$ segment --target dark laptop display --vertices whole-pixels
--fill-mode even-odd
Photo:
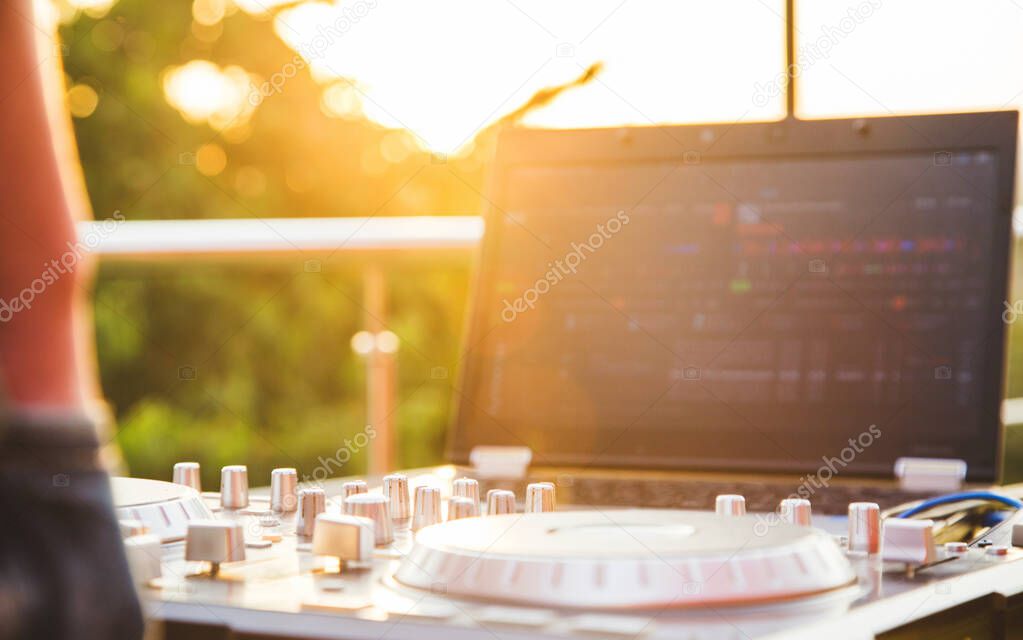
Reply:
[[[507,134],[499,147],[452,440],[452,458],[464,461],[473,445],[527,445],[537,464],[732,469],[803,472],[817,469],[830,458],[852,473],[889,475],[898,456],[965,459],[971,480],[994,480],[997,475],[1004,324],[1017,114],[1005,113],[610,131],[520,131]]]

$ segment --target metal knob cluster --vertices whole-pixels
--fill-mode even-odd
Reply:
[[[812,507],[808,499],[789,498],[781,501],[778,511],[781,521],[802,526],[811,526],[812,518]]]
[[[491,516],[495,515],[512,514],[516,512],[515,494],[510,490],[493,489],[487,492],[487,501],[486,514]]]
[[[716,496],[715,505],[715,511],[717,515],[726,516],[742,516],[746,514],[745,496],[732,494],[725,494]]]
[[[356,480],[354,481],[349,481],[342,484],[342,488],[341,495],[342,501],[353,495],[361,493],[368,493],[368,486],[366,482],[362,480]]]
[[[375,545],[380,546],[390,544],[394,539],[394,535],[391,517],[389,511],[389,500],[385,495],[365,493],[351,496],[345,500],[344,506],[346,514],[368,519],[374,524]]]
[[[876,554],[880,551],[881,527],[880,507],[877,503],[860,502],[850,503],[848,510],[848,551],[857,553]]]
[[[469,498],[458,496],[452,496],[448,502],[448,520],[450,521],[465,518],[475,517],[477,514],[477,503]]]
[[[222,468],[221,473],[220,502],[224,509],[241,509],[248,506],[249,502],[247,467],[243,465],[230,465]]]
[[[316,517],[325,511],[326,503],[326,497],[322,488],[309,488],[298,491],[298,503],[296,519],[296,534],[300,536],[313,536],[315,529]]]
[[[173,483],[190,487],[201,492],[200,465],[196,462],[179,462],[174,465],[173,470]]]
[[[389,499],[388,509],[391,520],[396,527],[403,528],[408,526],[411,516],[408,477],[401,474],[394,474],[383,477],[383,495]]]
[[[427,486],[416,487],[412,521],[412,531],[418,531],[425,527],[441,522],[442,518],[441,511],[441,493],[439,488]]]
[[[298,476],[295,468],[276,468],[271,473],[271,510],[277,512],[291,512],[297,509],[297,494]]]
[[[524,510],[528,513],[553,512],[556,508],[555,485],[550,482],[539,482],[527,485]]]
[[[479,515],[479,510],[480,490],[478,481],[470,478],[459,478],[454,481],[452,487],[452,492],[453,496],[460,497],[470,500],[473,506],[473,515]]]

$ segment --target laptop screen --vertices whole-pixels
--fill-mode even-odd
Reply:
[[[605,154],[551,162],[541,157],[504,166],[496,181],[469,341],[454,443],[457,458],[475,444],[527,445],[533,449],[535,464],[803,471],[826,465],[858,473],[890,474],[898,456],[966,459],[973,477],[994,477],[998,450],[997,404],[1002,382],[1002,329],[1009,234],[1002,170],[1014,160],[995,148],[965,145],[950,150],[896,149],[716,157],[712,152],[609,162]],[[570,143],[572,132],[550,132]]]

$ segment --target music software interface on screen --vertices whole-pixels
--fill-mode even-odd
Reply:
[[[915,455],[958,457],[979,426],[979,396],[985,383],[982,358],[991,314],[1000,310],[1002,292],[990,290],[996,158],[986,151],[956,153],[937,162],[933,153],[606,166],[524,167],[512,171],[492,224],[501,225],[482,288],[490,313],[475,349],[481,374],[463,410],[495,443],[530,444],[542,452],[590,451],[607,459],[676,458],[777,460],[779,468],[813,460],[877,424],[881,435],[857,464],[890,468],[890,450],[951,421],[947,443],[922,446]]]

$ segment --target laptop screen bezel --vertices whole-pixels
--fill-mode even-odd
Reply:
[[[500,206],[509,174],[515,167],[619,163],[746,160],[890,153],[931,153],[988,150],[997,155],[994,232],[992,236],[990,283],[1000,306],[1008,293],[1018,111],[998,111],[975,113],[752,123],[564,130],[510,129],[501,134],[490,169],[484,202],[485,230],[476,266],[470,298],[467,325],[453,397],[453,412],[447,440],[447,459],[455,464],[467,464],[472,447],[495,443],[474,441],[472,428],[464,420],[482,374],[478,346],[491,323],[487,302],[492,298],[501,225],[490,222],[507,214]],[[980,449],[991,455],[967,460],[969,482],[994,482],[1000,479],[1003,435],[1000,411],[1005,382],[1005,325],[999,313],[991,313],[982,364],[988,384],[983,391],[981,412],[981,437],[991,445]],[[602,457],[601,467],[628,469],[639,468],[682,471],[803,472],[814,470],[772,462],[731,464],[718,460],[696,465],[690,460],[675,465],[672,461]],[[535,451],[534,463],[546,466],[575,466],[587,457]],[[857,475],[890,476],[891,472],[872,473],[859,470]]]

